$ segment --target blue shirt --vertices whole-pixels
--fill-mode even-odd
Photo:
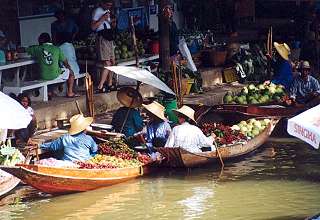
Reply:
[[[139,111],[135,109],[126,107],[120,107],[113,116],[111,124],[112,124],[116,132],[120,132],[124,134],[127,137],[133,136],[136,133],[142,130],[143,128],[143,119],[141,116]],[[127,120],[126,121],[121,132],[121,129],[124,121],[127,115],[128,114]]]
[[[76,56],[75,49],[72,43],[68,43],[66,42],[59,46],[64,55],[68,62],[71,68],[75,75],[79,74],[80,70],[79,65],[78,65]]]
[[[88,160],[93,156],[90,154],[94,154],[98,151],[98,147],[94,140],[93,140],[91,136],[87,135],[83,132],[80,133],[75,135],[72,135],[66,134],[55,140],[51,142],[45,143],[41,145],[41,149],[51,151],[58,154],[57,159],[63,160],[74,161],[84,161]]]
[[[71,36],[79,31],[79,27],[77,25],[74,21],[70,19],[66,19],[64,22],[54,21],[51,25],[51,34],[54,36],[59,33],[67,33],[71,35]]]
[[[283,59],[277,62],[274,67],[275,73],[273,80],[271,82],[275,84],[279,84],[283,85],[288,91],[293,80],[293,77],[291,65],[289,62],[289,61]]]
[[[308,95],[311,93],[316,92],[320,94],[320,88],[319,81],[313,77],[309,75],[308,76],[306,81],[305,81],[299,76],[294,80],[290,88],[290,89],[289,93],[291,98],[294,98],[297,102],[302,104],[307,102]]]
[[[153,144],[152,143],[155,138],[162,139],[164,143],[165,145],[165,143],[168,138],[171,131],[171,128],[169,123],[165,121],[160,121],[162,122],[153,122],[148,124],[147,127],[146,141],[148,146],[153,146]]]

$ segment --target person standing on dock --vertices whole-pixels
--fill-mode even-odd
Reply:
[[[211,150],[215,149],[213,143],[215,135],[213,133],[211,137],[206,137],[201,130],[201,129],[192,124],[196,124],[194,117],[194,110],[188,106],[184,105],[179,109],[173,111],[177,114],[179,125],[173,128],[171,133],[164,147],[180,147],[188,151],[193,153],[202,152],[201,148],[211,148]]]
[[[113,0],[100,0],[100,7],[96,8],[93,13],[91,25],[91,29],[97,33],[96,44],[97,52],[99,60],[102,62],[102,65],[107,66],[115,65],[114,41],[116,25],[116,19],[112,12],[113,6]],[[112,79],[113,75],[111,71],[103,67],[102,70],[98,87],[98,92],[110,92],[112,85]],[[107,80],[107,85],[104,84]]]

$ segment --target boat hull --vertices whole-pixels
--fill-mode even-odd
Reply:
[[[161,165],[172,167],[180,167],[189,168],[202,166],[207,164],[214,163],[219,160],[219,156],[217,151],[204,152],[198,153],[194,153],[187,151],[182,148],[158,148],[158,151],[166,158]],[[219,152],[223,160],[226,160],[234,158],[245,155],[255,150],[266,142],[268,138],[272,132],[276,124],[278,123],[279,119],[273,119],[267,128],[257,136],[250,140],[245,143],[240,143],[232,145],[219,148]]]
[[[1,169],[17,177],[29,185],[43,192],[53,194],[63,194],[87,191],[120,183],[144,175],[150,171],[149,167],[147,166],[135,168],[117,169],[81,169],[61,168],[49,167],[37,165],[30,165],[20,164],[13,167],[1,167]]]

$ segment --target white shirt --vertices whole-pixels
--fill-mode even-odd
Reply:
[[[79,74],[80,71],[76,56],[75,49],[73,45],[74,44],[68,43],[66,42],[59,46],[68,62],[72,70],[75,75]]]
[[[29,105],[26,109],[26,110],[30,115],[31,116],[35,115],[34,114],[34,111]]]
[[[99,7],[95,9],[92,16],[92,20],[97,21],[102,17],[100,16],[103,16],[107,11],[100,7]],[[95,31],[97,32],[103,30],[104,28],[104,24],[106,25],[107,29],[111,29],[111,24],[110,26],[111,20],[109,17],[108,21],[104,21]]]
[[[187,122],[184,123],[173,128],[165,145],[165,147],[180,147],[190,152],[202,152],[200,148],[205,147],[211,147],[211,149],[214,149],[213,144],[213,137],[206,137],[200,129],[196,126],[192,125]]]

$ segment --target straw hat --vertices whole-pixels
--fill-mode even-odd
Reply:
[[[151,113],[164,121],[166,121],[167,120],[164,114],[165,108],[165,107],[158,103],[159,102],[153,101],[152,103],[147,105],[143,104],[142,105],[143,107]]]
[[[182,114],[186,116],[195,122],[196,122],[194,118],[195,111],[191,108],[189,106],[183,105],[180,109],[172,110],[173,111],[176,113],[178,113]]]
[[[77,115],[72,116],[70,120],[71,128],[69,129],[69,133],[70,135],[74,135],[79,133],[83,131],[93,122],[93,118],[91,117],[85,117],[81,114],[77,114]]]
[[[143,99],[141,95],[136,89],[129,87],[122,87],[117,93],[117,98],[121,104],[127,107],[133,108],[140,107],[143,101]]]
[[[277,51],[283,59],[288,60],[289,60],[290,49],[288,45],[286,43],[280,44],[276,42],[274,42],[274,45]]]
[[[304,61],[300,63],[300,69],[310,69],[311,68],[309,62],[308,61]]]

